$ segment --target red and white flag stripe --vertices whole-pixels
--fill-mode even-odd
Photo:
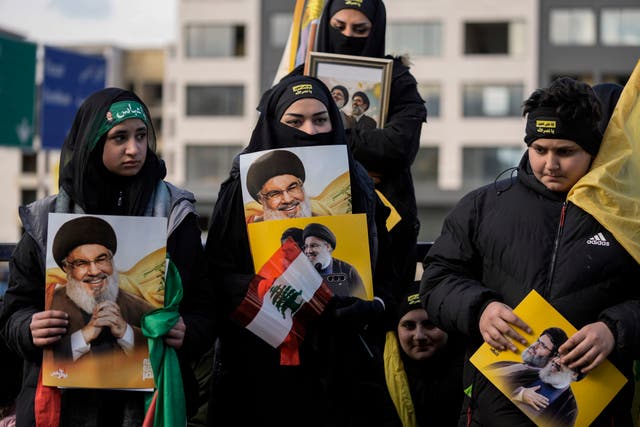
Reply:
[[[283,244],[265,264],[251,282],[247,295],[232,315],[234,319],[275,348],[281,347],[281,364],[298,364],[297,344],[303,340],[307,323],[323,311],[332,294],[321,276],[290,237]]]

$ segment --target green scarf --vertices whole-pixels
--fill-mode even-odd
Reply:
[[[154,310],[144,315],[141,324],[142,333],[148,338],[150,358],[156,385],[156,389],[154,393],[147,396],[146,403],[147,415],[143,426],[186,426],[186,411],[184,391],[180,367],[175,349],[165,345],[163,338],[177,322],[180,316],[178,309],[183,293],[180,275],[175,265],[169,259],[165,283],[165,307]]]

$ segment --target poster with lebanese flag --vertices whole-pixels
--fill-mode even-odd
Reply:
[[[232,314],[231,317],[273,347],[280,349],[280,365],[299,365],[298,345],[302,342],[308,322],[320,314],[332,296],[332,292],[312,264],[290,236],[262,267],[251,282],[246,297]]]

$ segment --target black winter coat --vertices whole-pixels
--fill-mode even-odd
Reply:
[[[421,285],[421,298],[433,322],[444,330],[459,331],[469,336],[468,357],[483,343],[479,333],[479,318],[486,305],[492,301],[501,301],[514,308],[532,289],[538,292],[578,329],[590,323],[603,320],[612,330],[617,344],[609,358],[630,380],[594,424],[630,425],[630,406],[633,393],[632,360],[640,355],[640,289],[637,285],[640,267],[606,228],[580,208],[565,201],[565,195],[549,191],[532,175],[526,152],[518,168],[518,176],[477,189],[464,197],[446,219],[440,236],[425,259],[425,269]],[[465,373],[465,387],[473,384],[473,398],[465,404],[470,406],[473,425],[528,425],[528,419],[467,362]],[[594,245],[590,239],[601,232],[608,245]]]

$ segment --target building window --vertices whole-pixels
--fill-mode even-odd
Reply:
[[[22,152],[22,173],[37,173],[37,154],[34,152]]]
[[[511,55],[511,56],[523,54],[524,50],[525,32],[525,22],[471,22],[465,23],[465,44],[464,49],[466,55]]]
[[[465,188],[474,188],[498,180],[508,178],[513,172],[507,169],[517,167],[526,147],[463,147],[463,184]]]
[[[521,104],[523,100],[523,84],[503,85],[482,85],[470,84],[464,86],[463,91],[464,117],[516,117],[521,115]]]
[[[607,8],[602,10],[601,15],[601,32],[600,36],[603,45],[613,45],[636,46],[640,45],[640,9],[636,8],[616,9],[611,9]]]
[[[222,116],[224,115],[237,116],[243,115],[244,109],[244,86],[187,86],[187,116]]]
[[[418,242],[433,242],[441,235],[443,222],[454,206],[452,202],[443,206],[437,205],[418,205],[418,217],[420,222],[420,226],[418,238]]]
[[[435,84],[419,83],[418,88],[419,93],[425,102],[426,107],[428,112],[428,118],[433,118],[440,117],[440,109],[441,91],[439,85]]]
[[[387,51],[397,55],[404,54],[419,56],[440,56],[442,51],[442,25],[438,23],[427,22],[421,23],[394,22],[387,25],[385,42]]]
[[[233,158],[241,151],[242,147],[235,145],[187,145],[186,154],[186,177],[190,187],[218,185],[228,177],[232,164]]]
[[[187,25],[185,29],[186,35],[186,46],[185,50],[187,58],[235,57],[240,57],[245,55],[245,30],[244,26],[236,25]]]
[[[270,16],[270,45],[274,48],[284,48],[288,40],[290,28],[292,23],[293,17],[291,13],[275,13]]]
[[[21,192],[21,205],[26,205],[35,201],[36,201],[37,197],[37,190],[33,189],[22,189]]]
[[[163,88],[162,83],[153,83],[147,82],[142,84],[142,90],[140,96],[148,107],[159,106],[162,104]]]
[[[596,41],[596,21],[594,12],[589,9],[575,8],[577,9],[553,9],[550,13],[550,42],[555,45],[594,45]]]
[[[411,169],[414,182],[431,183],[437,183],[438,175],[438,147],[420,147]]]
[[[487,23],[465,23],[465,54],[507,54],[509,41],[509,26],[507,22],[489,22]]]

